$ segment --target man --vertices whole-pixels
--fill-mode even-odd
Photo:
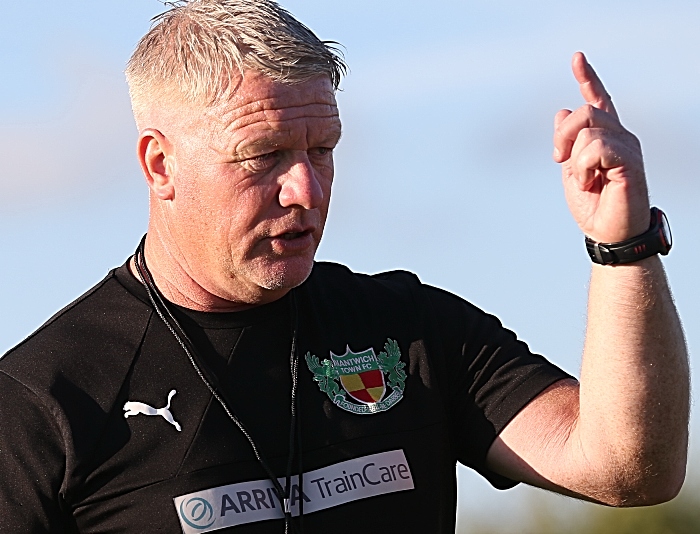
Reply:
[[[574,56],[573,70],[587,104],[573,112],[562,110],[555,119],[555,159],[563,164],[564,187],[572,214],[589,241],[593,264],[587,336],[580,383],[530,351],[495,319],[453,295],[421,284],[413,274],[398,271],[369,277],[314,259],[327,214],[333,176],[333,151],[342,133],[334,95],[345,66],[338,54],[271,0],[200,0],[178,5],[159,18],[132,55],[127,72],[138,133],[137,154],[150,191],[149,232],[134,257],[0,360],[0,526],[7,532],[204,532],[221,529],[244,533],[350,531],[454,532],[456,461],[472,467],[501,489],[523,482],[616,507],[651,504],[673,498],[683,483],[687,442],[688,368],[683,336],[657,253],[669,252],[660,213],[650,209],[639,143],[620,124],[609,96],[581,53]]]

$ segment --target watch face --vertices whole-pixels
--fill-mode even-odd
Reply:
[[[661,211],[661,226],[660,230],[665,243],[670,250],[672,243],[672,237],[669,224],[665,214]]]

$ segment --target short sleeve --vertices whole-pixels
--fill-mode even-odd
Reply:
[[[438,380],[447,404],[457,458],[459,462],[478,471],[495,487],[501,489],[512,487],[517,483],[486,469],[486,455],[494,440],[516,414],[548,386],[570,376],[540,355],[533,354],[525,343],[519,340],[513,332],[503,327],[499,320],[458,297],[439,289],[424,286],[431,321],[438,334],[431,344],[436,347]]]
[[[60,508],[59,494],[65,469],[65,456],[57,425],[31,391],[7,374],[0,372],[0,474],[0,532],[65,533],[64,517]]]

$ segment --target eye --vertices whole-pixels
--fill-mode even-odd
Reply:
[[[254,172],[261,172],[272,168],[277,162],[279,158],[278,151],[263,154],[244,160],[243,163],[248,169]]]
[[[309,150],[309,154],[312,156],[324,157],[332,154],[333,150],[333,148],[325,147],[316,147]]]

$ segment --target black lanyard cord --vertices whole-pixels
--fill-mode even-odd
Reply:
[[[290,355],[290,366],[292,377],[292,384],[290,408],[291,408],[291,417],[288,449],[290,453],[288,457],[286,483],[287,493],[286,498],[289,499],[290,505],[294,500],[291,478],[292,473],[295,447],[296,445],[298,452],[298,478],[297,482],[299,503],[299,513],[300,529],[303,516],[303,505],[304,501],[303,486],[303,473],[301,439],[301,431],[297,393],[298,387],[298,370],[299,360],[296,346],[298,326],[298,307],[296,301],[296,295],[292,291],[291,298],[293,304],[292,309],[292,332],[293,332]]]
[[[256,458],[265,471],[273,486],[285,517],[285,534],[290,534],[290,528],[295,534],[302,531],[297,529],[292,520],[291,503],[294,498],[291,481],[293,459],[298,446],[298,456],[299,520],[303,515],[303,484],[300,421],[298,417],[297,389],[298,383],[298,359],[296,343],[298,324],[298,310],[293,290],[290,296],[292,310],[292,339],[290,355],[290,364],[292,379],[290,436],[286,478],[286,488],[283,488],[247,429],[230,408],[223,391],[216,376],[199,354],[195,346],[168,307],[162,295],[156,286],[151,273],[146,264],[145,257],[145,234],[134,255],[134,261],[137,273],[157,314],[182,348],[194,369],[211,394],[222,407],[227,415],[239,429],[248,441]]]
[[[299,426],[297,392],[298,386],[298,364],[299,362],[296,345],[298,325],[298,311],[295,294],[293,291],[290,296],[292,304],[291,311],[291,318],[292,338],[290,354],[290,367],[292,380],[292,384],[290,404],[291,415],[289,435],[288,456],[286,476],[286,487],[285,502],[289,504],[285,512],[289,512],[289,522],[285,521],[285,533],[288,534],[291,523],[291,507],[294,500],[294,493],[291,479],[296,446],[295,437],[299,436]],[[301,448],[299,448],[299,467],[297,484],[299,495],[299,513],[300,521],[303,514],[303,474],[301,470]]]

